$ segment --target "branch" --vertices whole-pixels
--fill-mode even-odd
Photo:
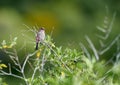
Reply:
[[[36,54],[38,51],[36,51],[32,53],[27,55],[27,57],[26,57],[22,67],[21,70],[23,72],[25,68],[25,66],[29,58]]]
[[[20,76],[16,75],[11,72],[11,67],[9,63],[10,68],[9,66],[9,73],[5,72],[6,71],[0,70],[0,73],[1,71],[0,75],[9,75],[20,79],[24,80],[24,78]]]

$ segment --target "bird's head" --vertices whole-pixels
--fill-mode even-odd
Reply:
[[[41,27],[40,30],[45,30],[45,28],[43,27]]]

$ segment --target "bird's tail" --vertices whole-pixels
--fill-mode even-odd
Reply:
[[[38,43],[36,43],[36,47],[35,50],[38,50]]]

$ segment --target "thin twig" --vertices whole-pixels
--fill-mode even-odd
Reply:
[[[37,70],[39,69],[38,65],[34,70],[32,76],[31,81],[33,81],[35,75]]]
[[[24,72],[25,66],[30,56],[28,55],[25,60],[21,69],[22,72]]]
[[[2,70],[0,70],[1,74],[0,72],[0,75],[9,75],[20,79],[24,80],[24,78],[20,76],[16,75],[12,73],[8,73]]]

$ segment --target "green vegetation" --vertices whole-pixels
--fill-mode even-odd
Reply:
[[[120,17],[120,0],[61,0],[1,0],[0,3],[0,85],[120,85],[120,31],[119,27]],[[43,44],[39,44],[39,50],[35,50],[35,39],[36,33],[40,27],[45,27],[46,38]],[[54,40],[53,42],[52,37]]]
[[[83,43],[79,43],[82,49],[82,52],[81,50],[66,48],[61,47],[63,46],[57,47],[53,41],[51,37],[52,36],[46,35],[45,41],[39,46],[39,50],[35,51],[36,50],[26,52],[26,54],[22,55],[23,57],[21,58],[20,50],[27,49],[24,45],[20,46],[23,48],[18,48],[17,45],[18,45],[17,40],[20,39],[16,37],[12,38],[12,36],[9,42],[9,40],[2,40],[0,48],[3,54],[6,54],[9,60],[7,64],[2,62],[2,60],[1,59],[0,66],[0,75],[3,75],[0,79],[0,84],[5,85],[10,85],[7,78],[6,76],[11,76],[12,78],[16,78],[21,81],[17,84],[19,85],[119,85],[120,81],[119,82],[120,76],[120,48],[120,43],[119,38],[120,40],[120,35],[119,35],[109,43],[104,41],[107,41],[109,37],[113,27],[113,23],[115,19],[116,13],[114,13],[111,22],[108,22],[106,15],[105,17],[103,25],[104,26],[97,26],[97,29],[102,33],[98,35],[97,36],[100,44],[100,48],[96,49],[95,45],[91,39],[86,34],[86,39],[90,48],[91,48],[91,53],[88,49]],[[115,44],[116,46],[116,51],[115,53],[111,53],[111,55],[108,60],[100,59],[100,57],[110,50]],[[30,31],[34,34],[37,32],[36,28],[32,29],[25,25],[28,29]],[[2,78],[6,78],[4,80],[6,83],[3,82]],[[12,85],[16,84],[15,82],[12,83]]]
[[[54,45],[50,36],[48,34],[45,41],[42,45],[41,44],[39,50],[33,52],[26,55],[24,55],[24,61],[21,65],[20,58],[22,56],[18,56],[18,49],[16,48],[17,44],[17,38],[16,36],[13,40],[12,38],[12,42],[8,43],[4,40],[3,41],[0,47],[0,48],[3,52],[4,53],[8,55],[8,56],[11,60],[8,65],[1,62],[0,67],[0,75],[5,76],[11,76],[19,79],[23,81],[23,83],[19,82],[20,83],[16,85],[119,85],[120,81],[119,82],[120,76],[119,77],[120,72],[120,68],[119,70],[120,64],[118,58],[113,65],[109,66],[109,64],[106,64],[106,61],[102,60],[101,61],[97,59],[96,58],[94,55],[90,58],[86,57],[84,54],[84,52],[76,50],[77,49],[71,49],[67,48],[63,49],[62,47],[58,47]],[[3,85],[8,85],[10,84],[2,83],[2,81],[0,78],[0,83]],[[18,73],[14,73],[12,69],[13,69]],[[9,71],[5,71],[6,67],[8,70]],[[7,80],[3,80],[6,82],[7,82]],[[29,67],[29,70],[26,70],[28,69]]]

